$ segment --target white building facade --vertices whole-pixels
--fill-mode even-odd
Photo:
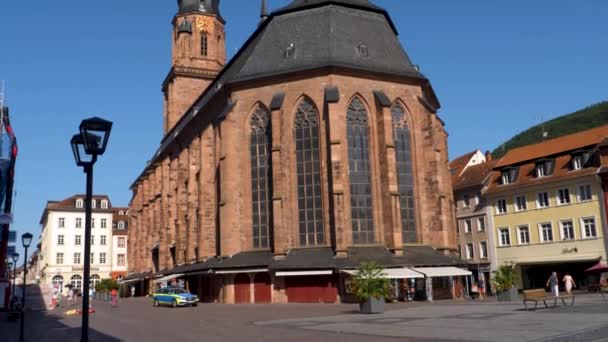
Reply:
[[[81,290],[83,286],[85,222],[84,195],[76,195],[62,201],[48,201],[40,222],[42,226],[40,246],[40,285],[45,286],[56,285],[65,292],[66,285],[70,284],[75,288]],[[91,283],[94,287],[102,279],[111,278],[114,254],[113,223],[114,211],[108,196],[93,196],[93,205],[91,239]]]
[[[127,275],[128,257],[127,249],[128,243],[128,208],[114,208],[112,244],[112,273],[111,275],[113,279],[122,280]]]

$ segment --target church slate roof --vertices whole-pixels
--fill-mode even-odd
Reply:
[[[399,41],[393,24],[387,12],[365,0],[294,0],[290,5],[273,12],[262,23],[215,79],[166,136],[149,164],[150,165],[163,156],[171,144],[197,115],[206,111],[198,111],[204,107],[230,84],[326,67],[338,67],[416,79],[420,80],[427,94],[436,100],[429,82],[411,61]],[[293,47],[293,57],[286,57],[288,47]]]

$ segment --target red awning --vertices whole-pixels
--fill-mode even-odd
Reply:
[[[595,272],[599,273],[604,272],[608,272],[608,265],[600,262],[599,261],[596,265],[586,270],[585,272]]]

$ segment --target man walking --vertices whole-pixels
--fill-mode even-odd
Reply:
[[[553,272],[547,282],[546,286],[549,287],[552,293],[555,297],[558,297],[559,295],[559,287],[557,273],[555,272]]]

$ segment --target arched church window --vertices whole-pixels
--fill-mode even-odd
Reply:
[[[208,56],[208,34],[205,32],[201,32],[201,56],[205,57]]]
[[[272,133],[270,115],[269,111],[259,105],[251,118],[250,127],[250,148],[251,166],[253,229],[253,248],[268,248],[272,222],[272,205],[271,201],[272,191],[272,165],[271,157]]]
[[[361,99],[356,96],[351,102],[347,111],[347,131],[349,162],[349,172],[351,199],[351,209],[353,237],[353,243],[358,244],[366,244],[375,242],[373,222],[372,201],[370,174],[369,147],[369,131],[368,114]]]
[[[404,109],[401,105],[397,104],[391,108],[392,117],[393,135],[396,154],[396,163],[398,179],[398,188],[400,195],[400,206],[403,243],[417,243],[417,237],[414,204],[414,192],[412,170],[411,145],[411,139],[410,132],[406,118]]]
[[[301,102],[296,112],[294,126],[294,134],[296,146],[297,177],[298,195],[299,240],[301,246],[312,246],[324,243],[323,217],[322,210],[319,131],[319,123],[318,112],[310,99],[304,98]]]

